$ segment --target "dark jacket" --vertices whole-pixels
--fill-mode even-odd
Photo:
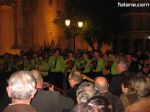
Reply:
[[[112,112],[124,112],[124,107],[119,97],[118,97],[114,95],[110,92],[106,92],[104,93],[100,93],[100,95],[106,97],[110,104],[112,104],[113,108],[114,111]]]
[[[123,80],[127,78],[129,78],[135,76],[135,73],[131,72],[127,70],[128,71],[125,71],[122,73],[118,75],[113,77],[111,81],[110,86],[109,88],[112,93],[120,97],[120,96],[122,93],[121,87],[122,83]]]
[[[72,88],[66,91],[66,96],[70,98],[75,102],[73,103],[77,103],[76,96],[76,92],[78,88],[81,83],[80,83],[78,84],[77,84]]]
[[[59,92],[51,91],[46,91],[42,89],[39,89],[37,92],[37,93],[33,99],[32,98],[31,105],[39,112],[62,112],[64,110],[72,108],[74,105],[73,101],[72,100],[72,99],[66,97],[61,95]]]

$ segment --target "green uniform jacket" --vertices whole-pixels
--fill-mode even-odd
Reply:
[[[48,62],[50,69],[51,72],[60,72],[64,73],[65,69],[65,64],[64,60],[62,56],[58,56],[57,59],[55,56],[51,56],[48,61]]]
[[[105,65],[104,64],[104,60],[101,58],[100,57],[97,61],[97,64],[95,72],[100,72],[104,69]]]
[[[48,76],[49,69],[49,65],[47,61],[41,61],[41,63],[39,65],[39,69],[41,72],[43,76]]]
[[[80,62],[82,64],[83,63],[84,64],[85,63],[83,72],[85,73],[89,73],[91,71],[91,67],[90,63],[91,65],[91,60],[89,59],[85,59]]]

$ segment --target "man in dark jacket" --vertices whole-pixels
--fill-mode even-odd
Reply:
[[[109,102],[110,103],[112,104],[114,112],[123,112],[124,110],[123,104],[122,103],[119,97],[118,97],[114,95],[110,92],[109,93],[108,87],[109,89],[109,85],[107,79],[103,77],[97,77],[95,80],[95,86],[98,90],[100,95],[106,97],[106,98]]]
[[[37,87],[37,93],[34,98],[31,102],[31,105],[39,112],[62,112],[64,110],[72,108],[74,105],[73,101],[72,100],[72,99],[66,97],[61,95],[59,92],[51,91],[53,90],[47,91],[46,91],[42,89],[43,81],[42,77],[39,71],[35,70],[33,70],[31,71],[34,76],[36,80],[37,84],[36,89]]]
[[[66,92],[66,96],[72,98],[73,99],[75,103],[77,103],[76,94],[76,90],[77,92],[78,87],[82,81],[83,79],[81,73],[78,71],[73,71],[75,72],[71,72],[69,75],[68,79],[71,89],[67,90]]]
[[[128,68],[128,63],[126,61],[122,60],[121,60],[118,65],[117,70],[119,74],[119,75],[113,77],[111,81],[110,86],[109,88],[112,93],[118,96],[120,96],[122,93],[121,87],[122,83],[123,80],[127,78],[129,78],[135,76],[135,73],[129,71]]]

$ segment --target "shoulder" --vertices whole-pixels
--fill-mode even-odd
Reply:
[[[133,105],[129,105],[125,110],[125,112],[143,112],[141,111],[145,112],[149,112],[150,108],[149,104],[150,106],[150,98],[148,98],[143,100],[142,100],[132,104]]]
[[[111,103],[121,102],[120,98],[119,97],[115,95],[110,92],[109,91],[106,95],[106,97],[110,98],[113,102]]]
[[[60,93],[55,91],[45,90],[41,89],[39,90],[38,90],[36,95],[34,96],[38,95],[42,95],[44,97],[51,96],[51,97],[60,95]]]
[[[15,105],[10,105],[5,108],[3,112],[37,112],[32,106],[24,104],[17,104]]]

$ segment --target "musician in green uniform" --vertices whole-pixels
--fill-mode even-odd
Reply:
[[[40,56],[39,59],[38,69],[41,73],[45,83],[46,82],[48,81],[48,77],[49,67],[48,60],[46,55],[42,55],[44,56]]]
[[[76,60],[73,54],[74,53],[70,51],[68,54],[68,56],[66,60],[65,61],[65,68],[66,72],[70,72],[76,70],[75,63],[76,65]]]
[[[37,69],[39,63],[38,54],[36,53],[34,53],[30,60],[30,69]]]
[[[85,73],[89,73],[91,69],[91,65],[89,64],[91,64],[91,60],[89,58],[88,53],[85,52],[84,54],[83,52],[82,59],[80,62],[80,64],[81,72]]]
[[[91,62],[91,68],[92,66],[91,72],[94,72],[92,73],[93,77],[91,78],[94,78],[100,75],[102,75],[102,71],[104,68],[105,67],[103,59],[100,57],[98,51],[95,51],[93,54],[93,58]]]
[[[119,58],[114,56],[113,61],[113,63],[111,69],[111,75],[118,75],[119,74],[117,70],[118,62],[119,62]]]
[[[60,56],[60,52],[59,49],[56,49],[53,54],[49,59],[48,62],[50,69],[49,78],[52,83],[61,88],[62,88],[64,75],[65,69],[65,62],[62,56]]]
[[[48,61],[51,73],[52,72],[60,72],[64,73],[65,69],[65,62],[62,56],[60,56],[60,54],[59,50],[56,50],[52,56],[50,57]]]

